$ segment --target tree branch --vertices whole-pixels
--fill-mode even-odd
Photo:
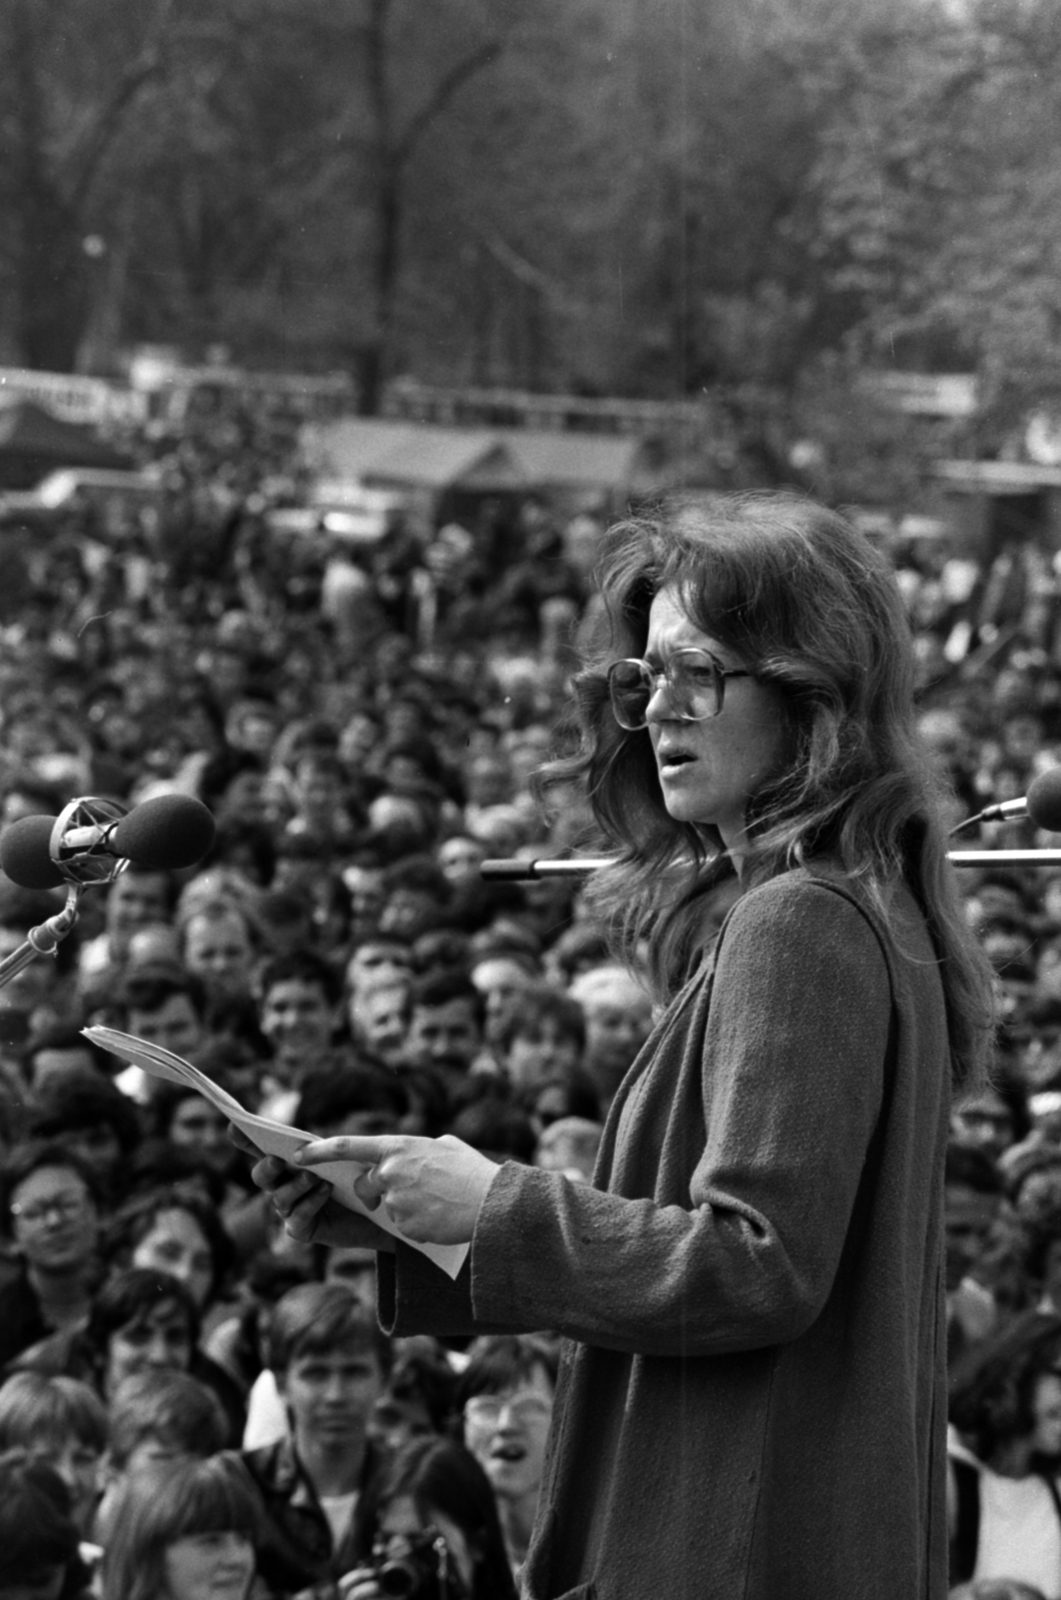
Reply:
[[[486,42],[455,65],[441,78],[424,104],[412,117],[404,133],[396,142],[392,152],[392,158],[396,168],[403,166],[411,157],[418,143],[433,121],[467,81],[477,73],[493,63],[502,54],[503,44],[499,39]]]
[[[68,183],[67,202],[75,209],[80,207],[107,151],[118,131],[127,109],[145,84],[162,70],[163,58],[160,42],[174,10],[175,0],[162,0],[156,19],[152,37],[138,57],[119,78],[111,97],[101,109],[84,141],[75,173]]]

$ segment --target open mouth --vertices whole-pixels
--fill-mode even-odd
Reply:
[[[522,1461],[526,1455],[525,1449],[514,1442],[510,1443],[504,1442],[494,1446],[490,1452],[490,1461],[502,1461],[508,1463],[514,1463]]]
[[[657,761],[660,772],[672,772],[694,761],[696,757],[692,752],[681,748],[669,749],[659,748],[657,752]]]

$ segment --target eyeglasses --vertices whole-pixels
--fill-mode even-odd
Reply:
[[[52,1216],[61,1221],[67,1221],[81,1213],[88,1205],[87,1196],[61,1195],[26,1204],[16,1202],[10,1206],[10,1215],[24,1224],[34,1226],[45,1221]]]
[[[725,669],[712,654],[700,648],[686,647],[674,651],[663,667],[655,667],[643,659],[629,658],[613,663],[606,674],[613,713],[621,727],[633,731],[646,727],[648,706],[662,681],[667,686],[671,718],[698,723],[718,715],[723,708],[725,681],[728,677],[755,676],[749,669]]]
[[[508,1411],[516,1422],[524,1423],[551,1415],[552,1403],[543,1396],[533,1393],[525,1393],[510,1397],[490,1395],[474,1396],[467,1401],[464,1408],[465,1420],[479,1426],[496,1426],[503,1412]]]

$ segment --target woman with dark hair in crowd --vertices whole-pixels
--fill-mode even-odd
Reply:
[[[375,1600],[398,1591],[386,1585],[385,1568],[398,1564],[422,1575],[419,1588],[400,1591],[423,1595],[425,1600],[515,1600],[516,1592],[509,1566],[490,1484],[472,1454],[455,1441],[419,1437],[405,1446],[385,1469],[370,1512],[373,1551],[372,1560],[346,1576],[341,1583],[343,1600]]]
[[[1032,1311],[1017,1319],[1001,1334],[979,1346],[960,1361],[951,1376],[948,1510],[951,1582],[1000,1578],[1021,1580],[1039,1587],[1046,1600],[1060,1600],[1061,1584],[1061,1318]]]
[[[297,1237],[377,1246],[383,1323],[395,1334],[555,1329],[566,1336],[545,1486],[522,1580],[529,1600],[564,1594],[739,1593],[747,1600],[820,1594],[935,1600],[946,1591],[942,1169],[953,1091],[980,1083],[993,1021],[991,974],[962,912],[948,859],[938,780],[915,731],[913,650],[903,603],[886,558],[844,518],[789,494],[674,503],[614,530],[602,553],[603,628],[576,690],[582,744],[559,776],[583,784],[603,840],[620,858],[586,888],[618,954],[635,968],[644,955],[659,1015],[616,1092],[591,1185],[511,1161],[498,1166],[459,1142],[398,1135],[314,1141],[300,1149],[295,1168],[346,1158],[361,1165],[355,1191],[413,1240],[471,1246],[457,1280],[340,1206],[322,1179],[267,1158],[255,1171]],[[712,917],[715,896],[739,891],[720,928]]]
[[[218,1220],[215,1209],[198,1195],[176,1186],[167,1186],[133,1198],[115,1215],[105,1231],[103,1251],[111,1268],[143,1267],[167,1273],[179,1279],[191,1294],[202,1318],[223,1294],[235,1259],[235,1247]]]
[[[130,1483],[115,1516],[102,1567],[102,1600],[246,1600],[254,1580],[261,1511],[252,1485],[238,1460],[225,1454],[174,1467],[161,1481]]]
[[[230,1442],[237,1445],[242,1435],[244,1412],[242,1396],[232,1378],[199,1350],[200,1315],[196,1302],[185,1284],[168,1272],[134,1267],[109,1279],[94,1298],[85,1328],[54,1335],[25,1351],[10,1370],[72,1376],[87,1382],[108,1404],[125,1377],[150,1368],[191,1372],[216,1393],[229,1421]]]

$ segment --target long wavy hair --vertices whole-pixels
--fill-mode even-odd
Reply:
[[[598,575],[605,610],[574,686],[577,748],[545,773],[544,787],[581,780],[604,840],[620,849],[616,866],[593,876],[586,891],[620,957],[645,966],[659,1000],[670,998],[694,971],[703,951],[707,895],[734,872],[715,828],[672,820],[665,807],[648,732],[623,730],[611,712],[605,671],[614,659],[644,655],[653,597],[671,591],[692,623],[730,650],[778,695],[788,761],[749,798],[741,882],[745,888],[793,867],[825,859],[835,860],[889,922],[890,889],[905,880],[923,910],[939,962],[948,1013],[954,1085],[968,1088],[982,1077],[992,1021],[991,974],[961,911],[941,825],[941,781],[918,740],[914,712],[912,643],[902,602],[889,563],[845,518],[793,494],[748,494],[701,503],[676,498],[652,516],[622,522],[607,534]]]

